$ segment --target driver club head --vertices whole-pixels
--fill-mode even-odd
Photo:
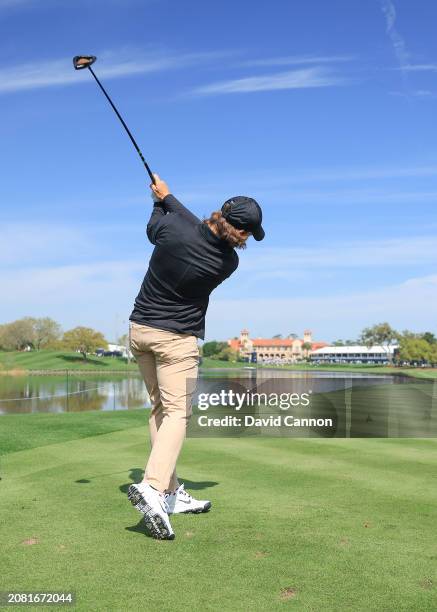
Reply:
[[[73,63],[74,67],[76,70],[80,70],[88,67],[92,65],[96,60],[96,56],[95,56],[78,55],[73,58]]]

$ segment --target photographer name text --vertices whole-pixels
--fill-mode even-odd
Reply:
[[[264,417],[255,417],[251,415],[247,415],[240,417],[229,415],[220,418],[209,417],[206,415],[197,416],[198,425],[202,427],[215,427],[219,428],[226,427],[282,427],[333,427],[333,420],[330,418],[298,418],[291,415],[280,415]]]

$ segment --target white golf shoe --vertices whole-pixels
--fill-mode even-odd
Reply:
[[[174,539],[175,535],[170,523],[167,504],[164,495],[146,483],[130,484],[128,491],[128,498],[136,509],[144,515],[145,524],[147,529],[151,536],[157,539],[166,539],[170,540]]]
[[[197,500],[190,495],[184,488],[184,484],[181,484],[174,492],[168,493],[165,496],[168,508],[168,514],[187,513],[201,513],[208,512],[212,505],[210,501],[204,500]]]

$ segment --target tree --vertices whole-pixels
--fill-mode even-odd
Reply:
[[[26,317],[0,326],[0,345],[3,349],[22,350],[29,347],[38,349],[56,344],[59,340],[61,336],[61,328],[59,324],[49,317],[41,318]]]
[[[294,340],[298,338],[298,335],[295,333],[292,333],[288,334],[287,338],[290,339]]]
[[[226,342],[210,341],[203,344],[202,351],[202,355],[205,357],[214,357],[218,355],[224,349],[228,348],[228,344]]]
[[[35,334],[34,327],[35,319],[30,317],[26,317],[3,325],[0,331],[0,344],[4,349],[11,350],[22,350],[34,346],[35,338]]]
[[[55,344],[60,340],[62,333],[61,326],[55,321],[48,317],[43,318],[34,319],[34,347],[39,350],[50,345]]]
[[[81,353],[84,359],[87,359],[87,355],[92,352],[94,352],[99,348],[107,348],[107,342],[102,333],[99,332],[90,328],[79,326],[64,333],[63,342],[68,348]]]
[[[117,341],[118,345],[125,347],[127,347],[129,342],[129,334],[126,333],[119,337]]]
[[[6,345],[6,324],[2,324],[1,326],[0,324],[0,348],[1,350],[5,350],[7,348]]]
[[[399,354],[399,360],[402,362],[406,361],[407,362],[419,363],[424,362],[433,363],[437,356],[437,352],[436,347],[420,337],[416,336],[402,336],[400,339]]]
[[[390,347],[395,341],[399,339],[399,333],[392,328],[386,321],[367,328],[362,331],[360,340],[368,347],[375,346],[381,346],[387,355],[387,359],[390,360]]]
[[[409,330],[404,330],[399,334],[399,338],[414,338],[418,335],[413,332]]]
[[[280,334],[275,334],[275,335],[271,337],[274,339],[282,339],[282,334],[278,333]]]
[[[215,355],[214,355],[216,359],[223,361],[230,361],[234,362],[237,361],[238,355],[237,351],[236,351],[230,348],[232,347],[227,346],[220,351],[220,352]]]
[[[356,345],[358,341],[349,339],[345,340],[339,339],[333,342],[333,346],[349,346]]]
[[[304,342],[302,345],[302,348],[304,352],[305,357],[309,357],[308,356],[309,351],[312,349],[312,344],[308,342]]]
[[[433,344],[437,344],[437,339],[433,333],[428,331],[429,332],[425,332],[420,336],[425,340],[430,344],[433,345]]]

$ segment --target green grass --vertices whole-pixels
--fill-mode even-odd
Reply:
[[[75,590],[78,610],[178,610],[186,606],[193,610],[265,611],[289,609],[320,612],[357,611],[431,611],[437,608],[437,549],[434,536],[437,519],[437,440],[347,440],[246,438],[238,439],[188,439],[181,457],[179,472],[195,495],[213,500],[210,514],[173,517],[176,541],[160,542],[146,537],[138,514],[127,502],[125,493],[129,483],[140,479],[147,449],[146,411],[0,417],[0,446],[3,450],[0,487],[1,590]]]
[[[0,351],[0,371],[17,370],[73,370],[77,369],[86,370],[104,370],[137,371],[138,368],[135,362],[128,365],[126,361],[120,358],[89,356],[85,361],[79,353],[72,352],[49,350],[42,350],[40,351],[21,352],[19,351]]]
[[[251,364],[240,362],[235,362],[225,361],[204,357],[203,356],[201,366],[203,369],[218,368],[238,368],[245,367],[253,365]]]
[[[38,413],[27,415],[8,415],[0,417],[0,456],[15,452],[82,438],[90,437],[139,426],[144,424],[146,416],[143,410],[131,410],[133,411],[102,412],[62,413],[54,415],[49,413]],[[26,416],[30,418],[22,418]]]
[[[89,356],[85,361],[79,353],[47,350],[26,352],[12,351],[0,351],[0,372],[17,371],[59,371],[72,370],[105,371],[110,372],[115,370],[121,372],[138,372],[138,368],[136,363],[127,364],[125,360],[118,358]],[[295,364],[287,366],[263,366],[259,363],[257,367],[273,368],[293,371],[310,370],[351,371],[368,372],[378,374],[405,374],[420,378],[437,378],[437,369],[405,368],[399,368],[378,366],[342,365],[326,365],[312,366],[308,364]],[[209,358],[203,358],[201,367],[205,370],[217,368],[241,368],[252,364],[228,362]]]
[[[393,367],[373,365],[362,365],[330,364],[312,365],[308,363],[302,363],[280,366],[244,363],[240,362],[227,362],[209,358],[202,359],[202,368],[206,369],[219,368],[231,368],[252,367],[296,371],[348,371],[379,374],[402,374],[419,378],[437,378],[437,368],[420,368],[398,367]]]

